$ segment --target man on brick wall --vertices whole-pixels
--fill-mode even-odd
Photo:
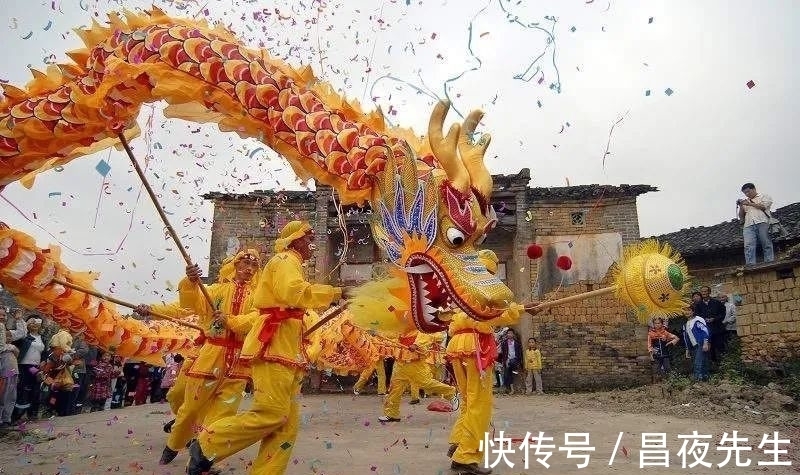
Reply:
[[[754,183],[747,183],[742,186],[741,190],[747,197],[737,200],[738,212],[739,219],[743,221],[743,228],[744,248],[746,265],[755,264],[757,260],[757,245],[761,246],[765,263],[774,261],[774,255],[773,244],[769,235],[770,208],[773,203],[772,198],[768,195],[757,192]]]

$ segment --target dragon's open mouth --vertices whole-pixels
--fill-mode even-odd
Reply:
[[[408,276],[411,290],[411,313],[415,323],[420,330],[432,333],[447,330],[448,323],[439,319],[439,313],[454,308],[459,308],[472,318],[479,320],[484,320],[488,318],[474,309],[474,305],[464,300],[455,289],[443,270],[434,260],[423,254],[415,254],[408,259],[407,265],[404,269]]]

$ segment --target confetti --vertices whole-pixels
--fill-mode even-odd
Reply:
[[[105,178],[109,172],[111,168],[109,164],[103,159],[102,158],[98,164],[97,164],[95,168],[97,172]]]
[[[645,96],[650,96],[651,94],[651,89],[650,91],[649,89],[645,91]]]
[[[668,96],[670,96],[672,95],[674,91],[670,88],[668,88],[665,90],[665,94]]]
[[[51,19],[43,29],[44,31],[48,31],[52,26],[53,23]]]
[[[652,24],[654,20],[654,17],[649,17],[648,24]]]
[[[754,81],[752,80],[751,80],[747,82],[746,85],[749,88],[747,89],[752,89],[756,85]]]

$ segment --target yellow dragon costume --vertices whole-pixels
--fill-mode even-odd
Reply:
[[[392,275],[356,294],[350,306],[351,323],[365,329],[401,333],[414,328],[426,333],[446,330],[447,322],[438,321],[436,308],[451,306],[461,308],[473,319],[498,317],[513,295],[503,283],[493,280],[477,260],[476,248],[498,221],[489,201],[493,182],[483,162],[489,136],[473,144],[471,137],[482,114],[474,111],[462,124],[454,124],[446,135],[441,131],[449,104],[440,102],[432,113],[427,137],[421,138],[406,129],[387,127],[379,112],[366,113],[334,92],[331,86],[316,79],[309,68],[294,69],[264,52],[244,48],[224,26],[210,27],[206,22],[172,18],[155,8],[146,14],[109,14],[109,24],[78,31],[87,48],[68,53],[75,63],[49,66],[46,72],[34,71],[34,80],[23,89],[3,84],[4,96],[0,106],[0,187],[17,180],[30,187],[36,174],[119,143],[119,133],[132,140],[139,132],[135,121],[143,103],[167,100],[166,115],[198,122],[216,122],[221,130],[257,138],[284,156],[301,179],[313,178],[336,189],[343,204],[369,204],[378,216],[372,229],[394,265]],[[6,249],[15,250],[0,260],[0,282],[32,307],[51,304],[56,315],[71,293],[51,282],[53,276],[69,280],[79,277],[16,230],[4,230],[0,235]],[[72,296],[68,308],[77,323],[95,326],[100,347],[122,342],[121,355],[146,358],[191,346],[192,332],[154,331],[124,321],[109,307],[81,296]],[[401,305],[387,307],[384,300],[368,298],[377,290],[397,296]]]

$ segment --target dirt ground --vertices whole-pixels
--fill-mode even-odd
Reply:
[[[636,413],[625,412],[635,405],[626,402],[625,392],[577,395],[499,396],[495,399],[494,426],[506,436],[517,440],[507,458],[514,466],[502,461],[494,467],[494,474],[553,473],[557,474],[590,473],[639,474],[645,470],[649,473],[709,473],[723,470],[727,473],[800,473],[797,444],[800,434],[795,424],[762,425],[712,412],[688,412],[686,419],[670,415],[657,404],[654,408],[635,406]],[[422,404],[413,406],[403,403],[403,422],[386,425],[376,420],[381,413],[381,398],[374,395],[329,394],[302,396],[302,427],[287,475],[444,475],[451,474],[446,456],[448,434],[456,414],[427,411],[426,404],[434,399],[424,399]],[[183,451],[170,466],[162,467],[157,464],[165,438],[161,425],[171,418],[167,404],[148,405],[49,420],[27,425],[26,434],[8,433],[0,441],[0,473],[19,475],[91,475],[107,473],[183,474],[187,456]],[[753,449],[742,453],[744,461],[751,459],[750,467],[734,467],[734,458],[723,468],[681,468],[679,434],[691,434],[695,431],[712,436],[706,460],[716,464],[724,461],[724,453],[715,450],[723,433],[735,431],[749,441],[740,444]],[[665,433],[670,467],[639,467],[642,432]],[[537,463],[532,452],[528,470],[524,464],[524,455],[518,446],[527,433],[540,431],[554,438],[549,470]],[[770,434],[779,429],[781,438],[789,438],[792,444],[779,447],[789,452],[780,459],[791,460],[792,466],[757,466],[757,462],[771,460],[758,446],[764,434]],[[578,468],[579,459],[568,459],[563,449],[566,432],[589,433],[589,444],[595,449],[586,468]],[[226,474],[244,474],[256,450],[255,446],[216,465]],[[652,386],[632,392],[650,398],[661,389]],[[616,453],[614,447],[621,432],[622,438]],[[249,400],[244,400],[243,409],[249,406]],[[687,464],[695,460],[690,454]],[[499,456],[493,453],[491,463]]]

